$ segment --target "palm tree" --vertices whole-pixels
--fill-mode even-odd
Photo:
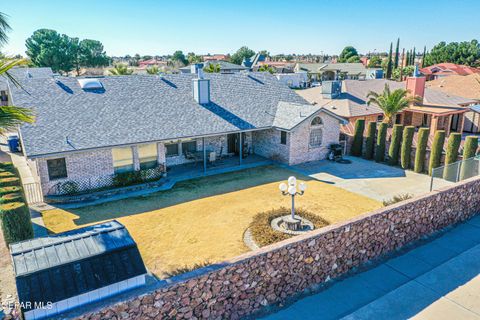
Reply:
[[[0,12],[0,46],[5,45],[8,39],[7,32],[12,29],[11,28],[7,20],[7,15],[3,14],[5,13]]]
[[[217,64],[209,63],[203,70],[208,73],[220,73],[221,69],[221,68],[220,64]]]
[[[417,96],[415,97],[409,97],[408,95],[409,91],[404,89],[397,89],[391,92],[389,85],[385,84],[384,90],[381,94],[371,91],[367,94],[368,102],[367,100],[367,105],[373,104],[379,107],[383,111],[384,115],[384,122],[388,123],[391,127],[393,118],[396,114],[411,104],[420,103],[422,102],[421,98]]]
[[[158,66],[154,65],[152,66],[147,68],[146,71],[147,73],[151,75],[155,75],[159,73],[160,70],[159,70]]]
[[[0,134],[3,134],[7,132],[16,130],[18,126],[24,123],[32,123],[35,121],[35,117],[34,113],[32,109],[28,108],[13,106],[0,106]],[[24,60],[14,59],[0,59],[0,75],[8,79],[16,86],[20,86],[17,80],[14,79],[12,75],[7,72],[15,66],[24,63]]]
[[[116,64],[113,69],[110,69],[109,72],[113,75],[131,75],[133,72],[133,70],[128,68],[127,65],[123,64]]]

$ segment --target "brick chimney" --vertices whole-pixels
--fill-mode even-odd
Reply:
[[[420,96],[423,102],[425,88],[426,78],[420,74],[419,69],[418,71],[418,66],[415,66],[415,69],[412,77],[407,77],[406,82],[406,88],[409,92],[409,96]]]

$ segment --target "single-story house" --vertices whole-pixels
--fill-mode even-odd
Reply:
[[[480,69],[478,68],[452,63],[441,63],[425,67],[420,69],[420,72],[426,77],[427,81],[442,78],[448,77],[454,75],[464,76],[474,74],[480,74]]]
[[[437,130],[444,129],[448,133],[452,131],[462,132],[464,125],[464,114],[469,111],[468,106],[475,101],[457,96],[451,95],[425,87],[425,77],[409,77],[406,82],[399,82],[383,79],[376,79],[360,81],[348,80],[335,82],[339,88],[338,94],[331,94],[332,82],[325,81],[321,86],[297,91],[297,93],[312,103],[328,110],[348,120],[348,124],[342,127],[342,133],[352,136],[356,120],[363,119],[367,122],[374,121],[383,121],[383,110],[372,104],[367,106],[367,96],[370,91],[381,93],[387,83],[392,91],[399,88],[406,88],[416,95],[421,97],[423,102],[419,105],[411,106],[397,115],[395,122],[418,127],[425,126],[431,127],[432,134]]]
[[[220,66],[220,72],[223,73],[232,73],[249,70],[248,69],[248,68],[228,62],[229,61],[214,60],[210,60],[202,63],[193,64],[185,67],[179,68],[179,69],[181,73],[196,73],[199,69],[208,67],[211,64]]]
[[[163,166],[168,169],[187,164],[191,169],[206,172],[210,162],[214,165],[217,159],[226,157],[238,159],[235,165],[241,164],[251,158],[273,159],[288,164],[296,164],[325,158],[330,144],[339,142],[340,125],[346,120],[330,110],[308,102],[267,72],[255,73],[246,72],[230,74],[187,74],[108,76],[97,78],[77,78],[54,76],[39,78],[20,78],[22,87],[9,86],[11,102],[18,106],[33,108],[37,114],[36,123],[23,125],[19,131],[23,152],[34,174],[38,176],[44,195],[48,195],[60,184],[71,181],[87,181],[91,183],[117,173],[135,171]]]
[[[365,79],[367,74],[367,68],[361,63],[297,63],[294,68],[294,72],[306,72],[310,75],[313,80],[324,81],[339,80],[348,79],[350,80]]]
[[[307,85],[308,81],[308,77],[306,72],[300,72],[298,73],[276,73],[275,75],[279,81],[287,85],[291,88],[305,88]]]
[[[136,243],[122,224],[116,220],[42,238],[37,238],[11,244],[10,247],[20,305],[26,320],[35,320],[48,318],[74,308],[103,299],[108,297],[145,284],[147,272]]]

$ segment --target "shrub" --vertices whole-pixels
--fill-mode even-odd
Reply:
[[[355,127],[353,140],[351,150],[351,155],[354,156],[362,156],[363,138],[364,128],[365,124],[365,120],[361,119],[358,119],[355,124]]]
[[[10,177],[14,177],[17,175],[13,172],[9,171],[4,171],[0,172],[0,178]]]
[[[405,193],[403,194],[395,195],[395,196],[388,200],[384,200],[383,203],[384,206],[388,206],[405,200],[409,199],[413,197],[411,194]]]
[[[9,186],[5,187],[1,187],[0,190],[0,195],[2,195],[10,193],[21,192],[22,190],[23,189],[19,186]]]
[[[445,131],[443,130],[440,130],[436,131],[432,145],[430,157],[429,170],[429,175],[432,175],[433,169],[434,169],[440,166],[444,143],[445,141]]]
[[[389,149],[388,156],[389,154],[389,164],[392,165],[397,165],[398,163],[399,154],[402,137],[403,127],[403,125],[397,124],[395,124],[393,128],[391,143]]]
[[[19,186],[20,184],[20,179],[17,177],[6,177],[4,178],[0,178],[0,186],[4,187],[7,186]]]
[[[4,194],[4,195],[0,197],[0,203],[19,202],[24,201],[23,195],[22,194],[17,192],[18,193],[12,193]]]
[[[290,209],[283,207],[281,208],[259,213],[255,215],[252,222],[249,227],[252,237],[257,244],[261,247],[284,240],[293,236],[274,230],[271,226],[271,221],[276,218],[290,214]],[[329,222],[318,216],[303,209],[300,208],[296,209],[296,214],[311,221],[314,224],[315,228],[320,228],[329,224]]]
[[[443,179],[450,181],[457,181],[457,174],[459,174],[459,170],[458,165],[451,165],[457,161],[458,157],[459,149],[461,142],[462,137],[460,133],[452,133],[449,137],[447,144],[447,148],[445,160],[445,166],[443,174]]]
[[[411,153],[413,138],[415,130],[415,126],[408,126],[404,129],[401,148],[401,165],[403,169],[407,169],[410,167]]]
[[[377,124],[376,122],[369,122],[368,125],[367,129],[367,133],[365,147],[365,153],[364,157],[369,160],[373,158],[374,154],[374,145],[376,132]]]
[[[418,134],[417,146],[415,156],[414,171],[417,173],[422,173],[424,170],[425,161],[426,157],[426,151],[428,143],[429,134],[430,132],[428,128],[420,128]]]
[[[128,186],[135,184],[140,183],[143,181],[141,171],[131,171],[133,172],[129,172],[117,173],[115,174],[113,180],[113,185],[117,187],[121,187]]]
[[[386,123],[380,123],[379,126],[376,144],[375,153],[375,161],[378,162],[383,162],[385,157],[386,139],[388,124]]]
[[[0,206],[0,218],[3,232],[6,243],[8,244],[33,238],[33,230],[30,219],[30,213],[28,208],[25,203],[19,202],[11,202]]]
[[[478,146],[478,136],[467,136],[465,140],[463,152],[463,160],[461,168],[460,176],[460,180],[467,179],[474,176],[478,173],[478,165],[476,161],[470,160],[466,160],[475,156]]]

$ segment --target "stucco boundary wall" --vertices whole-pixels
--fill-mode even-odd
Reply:
[[[253,314],[267,305],[282,302],[324,282],[341,276],[368,261],[381,258],[410,243],[421,239],[437,231],[470,218],[480,211],[480,179],[476,177],[446,188],[359,216],[346,222],[336,224],[250,252],[220,264],[196,270],[160,283],[143,294],[134,296],[119,303],[108,306],[96,306],[96,311],[80,316],[79,319],[196,319],[235,319]]]

